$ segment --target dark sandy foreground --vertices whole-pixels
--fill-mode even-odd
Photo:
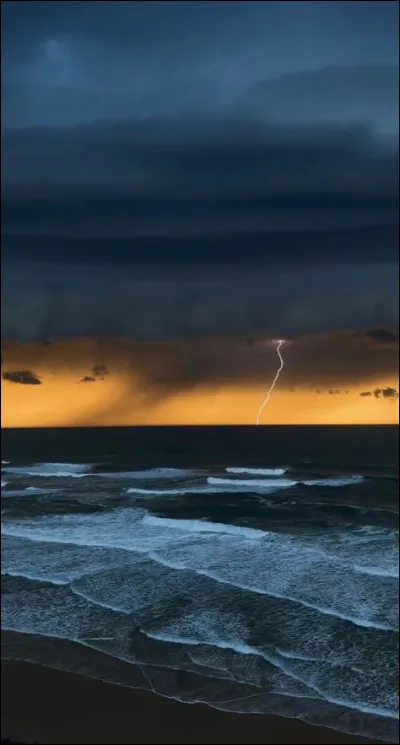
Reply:
[[[274,716],[244,715],[221,712],[206,706],[182,704],[147,692],[134,690],[22,662],[2,661],[1,712],[2,737],[26,743],[75,743],[81,745],[85,743],[147,743],[152,745],[187,743],[199,744],[214,743],[230,745],[241,743],[248,745],[274,743],[328,743],[335,745],[373,742],[365,739],[339,734],[330,729],[311,726],[296,720],[289,720]]]

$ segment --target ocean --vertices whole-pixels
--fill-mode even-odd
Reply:
[[[280,715],[387,742],[398,741],[398,427],[271,427],[190,427],[12,430],[2,431],[2,598],[3,658],[29,661],[134,688],[143,688],[187,703],[202,702],[222,710]]]

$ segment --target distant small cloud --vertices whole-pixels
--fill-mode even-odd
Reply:
[[[22,371],[5,371],[2,376],[4,380],[8,380],[9,382],[22,384],[25,385],[39,385],[43,383],[32,371],[28,370],[24,370]]]
[[[95,382],[96,382],[96,379],[94,377],[88,376],[84,376],[81,380],[80,382],[86,383]]]
[[[377,399],[384,398],[389,399],[393,399],[398,397],[399,395],[398,391],[394,388],[390,387],[383,388],[377,388],[372,391],[365,391],[360,393],[360,396],[365,397],[369,396],[373,396]]]
[[[399,395],[397,390],[391,387],[388,387],[384,389],[381,389],[381,395],[385,398],[395,398]]]
[[[95,378],[105,379],[104,378],[105,376],[109,374],[109,372],[106,365],[95,365],[92,369],[93,374]]]

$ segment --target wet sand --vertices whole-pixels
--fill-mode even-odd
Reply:
[[[2,738],[10,738],[13,742],[36,743],[118,744],[127,743],[143,743],[157,745],[187,743],[201,745],[207,743],[234,745],[241,743],[245,745],[276,743],[288,744],[313,743],[340,745],[355,743],[371,743],[375,741],[338,733],[330,729],[308,725],[298,720],[290,720],[279,717],[222,712],[200,704],[192,705],[184,704],[144,691],[140,691],[106,683],[77,675],[22,662],[2,661],[2,685],[1,696]]]

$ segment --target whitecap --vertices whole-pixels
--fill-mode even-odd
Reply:
[[[363,483],[366,479],[360,475],[353,475],[351,476],[335,477],[329,478],[317,479],[311,479],[299,482],[306,486],[316,486],[339,487],[349,486],[351,485]]]
[[[211,522],[193,519],[193,520],[158,517],[145,513],[141,521],[143,524],[164,529],[167,528],[174,531],[202,534],[203,533],[217,533],[241,536],[249,540],[259,540],[264,538],[268,533],[258,529],[250,528],[222,523]]]
[[[194,636],[186,636],[170,630],[166,626],[166,629],[161,631],[149,631],[141,628],[141,632],[149,638],[159,641],[170,642],[168,643],[198,646],[198,645],[215,646],[219,649],[225,649],[235,651],[242,655],[251,655],[263,657],[269,662],[272,662],[272,658],[262,652],[258,649],[243,642],[230,640],[221,638],[214,634],[210,634],[210,629],[205,626],[204,633],[205,639]],[[207,613],[203,613],[197,620],[200,627]]]
[[[33,571],[34,572],[29,572],[29,571],[22,573],[10,570],[5,570],[1,569],[1,577],[3,578],[11,577],[31,580],[36,581],[41,581],[45,580],[48,584],[57,586],[62,585],[66,585],[69,583],[69,579],[62,580],[54,579],[56,578],[43,577]],[[4,626],[1,627],[4,629]]]
[[[262,480],[252,479],[247,480],[212,477],[208,477],[207,481],[210,485],[236,487],[249,487],[262,490],[279,489],[289,488],[296,485],[299,482],[288,479],[266,479]]]
[[[159,490],[139,488],[140,487],[129,487],[123,490],[127,494],[135,494],[139,496],[147,497],[158,496],[167,496],[184,495],[188,493],[201,493],[201,489],[159,489]]]
[[[207,478],[208,483],[215,485],[245,486],[259,489],[280,488],[289,488],[296,485],[313,486],[342,487],[362,483],[365,477],[358,475],[353,475],[348,477],[336,477],[320,479],[317,478],[305,480],[279,479],[274,480],[270,478],[266,479],[235,479],[212,477]]]
[[[353,565],[357,572],[368,574],[372,576],[388,577],[398,579],[399,577],[399,573],[398,568],[385,568],[370,566],[361,566],[356,563]]]
[[[282,468],[261,468],[239,467],[229,467],[225,468],[226,473],[239,474],[259,475],[272,476],[279,476],[285,474],[289,470],[288,467]]]
[[[4,468],[2,472],[24,476],[55,477],[66,477],[81,478],[90,474],[91,466],[81,464],[61,463],[41,463],[25,466],[13,466],[9,468]]]
[[[163,496],[184,496],[192,494],[195,495],[211,495],[236,492],[236,494],[240,493],[244,493],[248,495],[254,493],[259,494],[260,490],[256,485],[253,489],[245,484],[238,482],[238,485],[233,490],[229,480],[221,479],[221,483],[207,484],[195,486],[182,486],[181,488],[167,489],[149,489],[137,487],[129,487],[124,489],[124,493],[135,495],[142,497]],[[286,488],[285,486],[277,485],[274,481],[267,491],[272,493],[282,488]]]

